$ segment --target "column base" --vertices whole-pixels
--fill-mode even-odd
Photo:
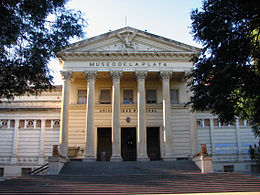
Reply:
[[[96,162],[96,158],[93,156],[88,156],[84,158],[83,161],[84,162]]]
[[[137,161],[142,162],[150,161],[150,160],[147,155],[138,155],[137,160]]]
[[[123,160],[121,156],[122,155],[112,155],[110,159],[110,162],[122,162]]]

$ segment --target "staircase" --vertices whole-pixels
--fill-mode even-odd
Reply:
[[[67,163],[58,176],[28,176],[6,181],[0,182],[0,194],[45,194],[49,193],[54,194],[138,194],[150,194],[199,193],[228,192],[256,192],[260,192],[260,178],[255,177],[238,173],[218,173],[202,174],[198,168],[190,161],[185,161],[165,162],[161,161],[147,162],[120,162],[122,163],[100,162],[89,163],[83,162],[71,162]]]
[[[61,171],[60,175],[76,175],[83,176],[81,175],[90,176],[98,175],[117,176],[140,175],[163,175],[172,174],[180,172],[184,173],[185,172],[195,172],[199,174],[200,170],[192,161],[185,160],[181,161],[177,161],[171,162],[160,161],[138,162],[133,161],[117,162],[93,162],[71,161],[66,164]]]

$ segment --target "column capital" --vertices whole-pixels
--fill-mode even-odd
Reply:
[[[167,80],[165,79],[169,80],[171,78],[172,74],[172,72],[170,71],[161,71],[160,74],[162,80]]]
[[[136,71],[135,74],[137,80],[143,79],[144,80],[146,78],[147,74],[147,72],[143,71]]]
[[[85,72],[86,78],[89,80],[93,79],[94,80],[95,80],[97,76],[97,72],[95,71],[87,71],[89,72]]]
[[[70,80],[72,77],[72,72],[70,71],[60,71],[61,75],[63,80]]]
[[[120,80],[121,75],[122,77],[122,72],[120,71],[112,71],[111,70],[110,75],[113,80]]]

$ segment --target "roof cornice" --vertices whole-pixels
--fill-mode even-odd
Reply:
[[[196,52],[186,52],[166,51],[140,51],[136,52],[132,51],[133,52],[112,51],[102,51],[104,52],[97,51],[99,52],[91,51],[88,51],[84,52],[64,52],[59,54],[59,58],[60,56],[62,59],[78,57],[98,57],[96,56],[103,57],[114,57],[123,56],[121,57],[127,56],[131,56],[136,57],[134,56],[146,57],[150,56],[151,57],[193,57],[198,55],[198,53]]]

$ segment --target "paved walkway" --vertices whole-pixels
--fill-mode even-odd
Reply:
[[[233,192],[233,194],[241,194],[247,192],[243,194],[249,194],[249,192],[256,192],[253,194],[260,194],[260,178],[255,177],[238,173],[219,173],[201,174],[196,168],[193,170],[187,167],[183,170],[177,168],[188,164],[192,162],[185,161],[175,164],[163,162],[135,163],[137,162],[127,163],[87,163],[73,162],[65,166],[59,176],[28,176],[2,182],[0,182],[0,194],[87,194],[165,194],[212,193],[220,192],[225,193]],[[127,173],[134,170],[135,172]],[[98,171],[94,169],[100,169]]]

